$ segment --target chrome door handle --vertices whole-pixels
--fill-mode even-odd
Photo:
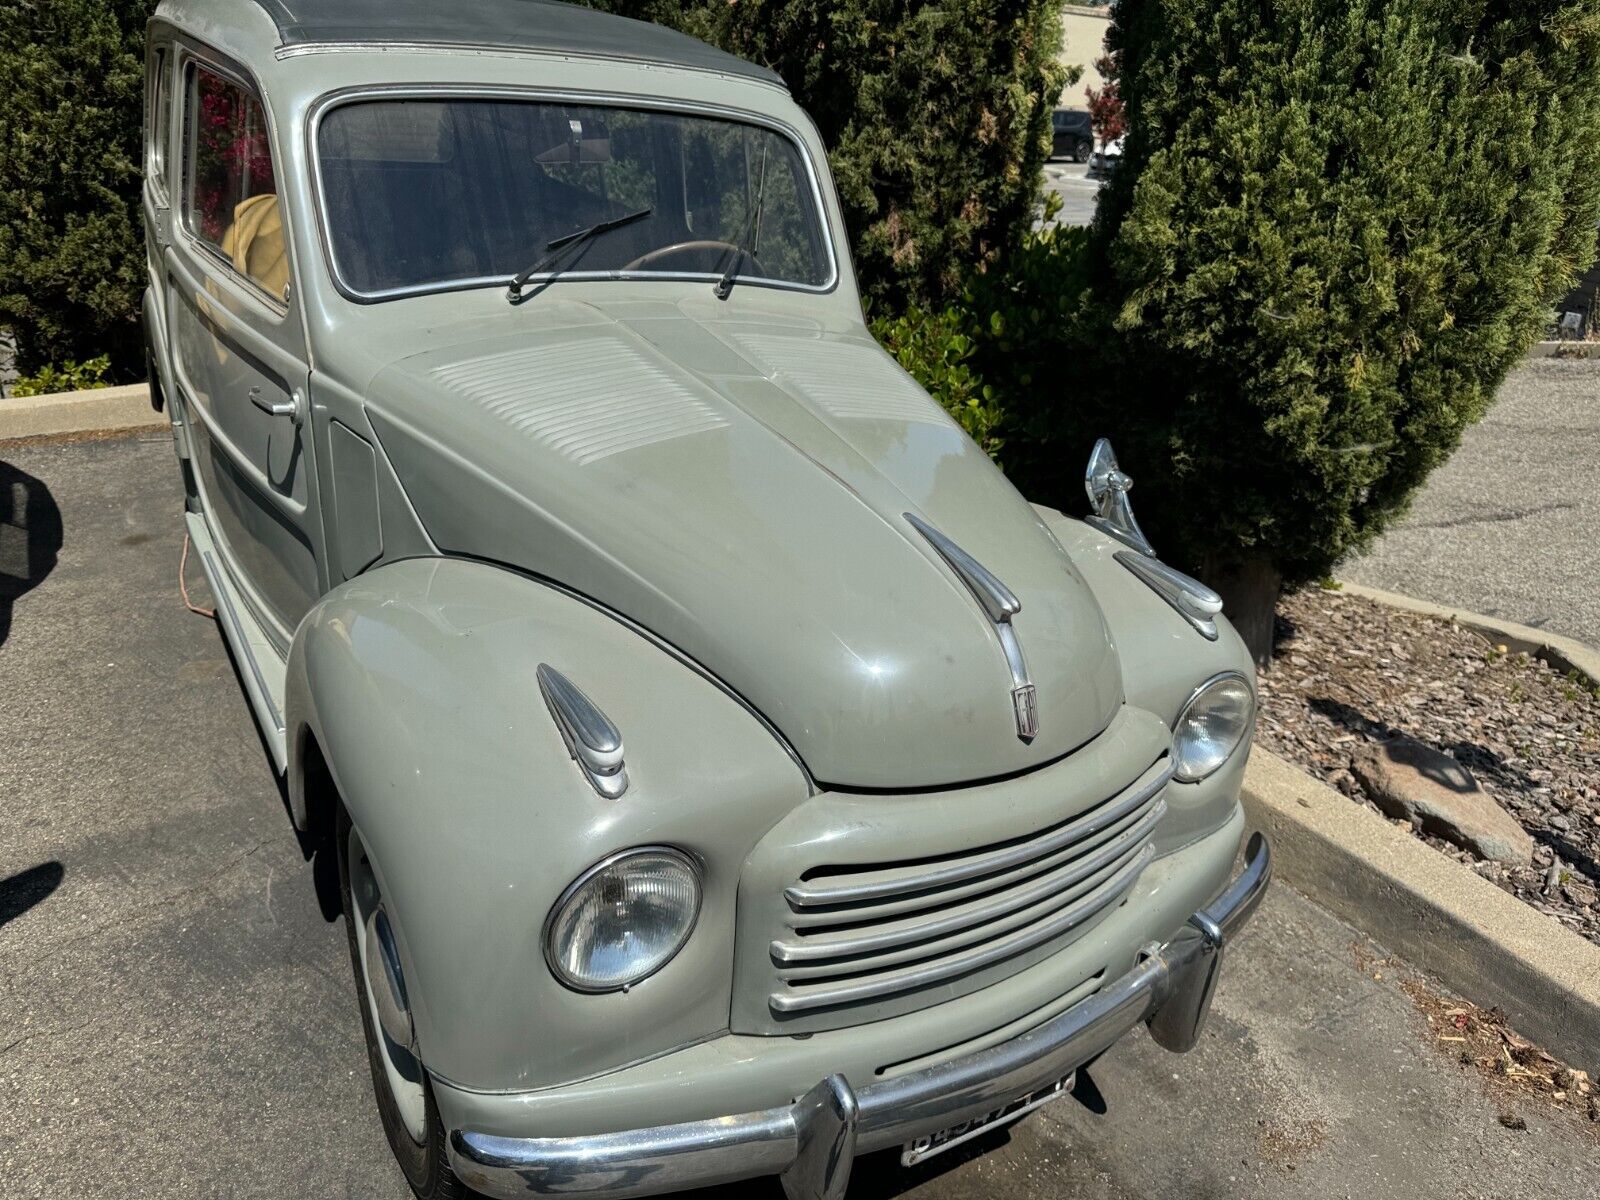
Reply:
[[[273,402],[263,398],[260,387],[251,387],[248,394],[251,403],[262,411],[273,416],[288,416],[296,427],[302,426],[305,415],[305,402],[303,394],[297,388],[292,392],[290,400],[283,402]]]

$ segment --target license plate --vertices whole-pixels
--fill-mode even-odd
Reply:
[[[969,1120],[911,1140],[903,1145],[900,1161],[903,1167],[913,1166],[971,1140],[987,1132],[1015,1121],[1045,1104],[1069,1094],[1075,1076],[1070,1074],[1052,1084],[1019,1097],[1002,1106]]]

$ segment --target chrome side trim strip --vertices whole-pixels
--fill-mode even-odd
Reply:
[[[1026,888],[1002,894],[997,903],[932,921],[916,923],[913,928],[881,932],[836,940],[821,936],[794,941],[773,941],[770,950],[773,959],[781,966],[871,953],[931,939],[987,923],[1026,908],[1078,884],[1130,852],[1133,847],[1150,835],[1168,809],[1161,799],[1135,823],[1081,859],[1070,862],[1064,875],[1052,872]]]
[[[802,883],[785,888],[785,897],[792,906],[801,907],[856,903],[949,884],[1033,861],[1082,839],[1132,813],[1167,786],[1176,768],[1170,756],[1161,759],[1153,777],[1149,776],[1122,797],[1106,803],[1044,837],[1027,841],[998,851],[932,869],[922,874],[863,883],[832,886]]]
[[[877,979],[810,991],[800,995],[776,994],[769,997],[769,1005],[777,1013],[793,1013],[917,989],[972,972],[1035,947],[1086,921],[1123,898],[1154,857],[1154,846],[1148,845],[1109,881],[1105,892],[1095,892],[1055,914],[1047,920],[961,954],[946,957],[924,967]]]
[[[619,730],[593,701],[565,676],[545,663],[540,663],[536,671],[539,687],[570,754],[597,793],[613,800],[625,793],[629,782],[624,763],[622,739]]]
[[[1029,676],[1025,660],[1012,623],[1012,618],[1021,611],[1021,602],[1013,592],[990,571],[939,530],[913,513],[907,512],[902,515],[930,544],[973,595],[994,627],[1001,644],[1013,680],[1012,697],[1017,732],[1020,740],[1029,741],[1039,733],[1036,688]]]
[[[1209,640],[1217,641],[1218,633],[1215,618],[1222,612],[1223,600],[1217,593],[1203,584],[1152,557],[1130,551],[1115,551],[1113,557],[1154,591],[1183,617],[1195,629]]]
[[[995,576],[939,530],[914,514],[908,512],[903,515],[909,523],[920,532],[962,580],[983,607],[990,620],[997,624],[1009,621],[1011,617],[1021,611],[1021,601]]]
[[[1044,1023],[999,1044],[855,1089],[837,1074],[823,1080],[797,1102],[753,1112],[716,1115],[692,1122],[585,1136],[513,1138],[452,1129],[446,1145],[451,1167],[467,1185],[501,1200],[556,1193],[618,1200],[777,1174],[791,1200],[840,1200],[849,1181],[854,1155],[884,1149],[985,1114],[1058,1081],[1102,1053],[1140,1021],[1148,1021],[1157,1044],[1179,1051],[1192,1047],[1204,1022],[1220,961],[1219,951],[1193,922],[1119,978]],[[1215,900],[1198,914],[1228,942],[1255,911],[1270,881],[1270,853],[1258,833],[1247,848],[1245,871]]]

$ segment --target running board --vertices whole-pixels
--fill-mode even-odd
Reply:
[[[245,692],[264,736],[277,771],[282,775],[287,769],[286,736],[283,714],[286,670],[275,649],[232,584],[201,514],[185,513],[188,533],[216,602],[216,614],[224,636],[240,665]]]

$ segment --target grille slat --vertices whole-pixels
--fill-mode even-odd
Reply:
[[[1074,844],[1046,856],[999,873],[949,887],[861,906],[791,910],[788,926],[805,938],[854,926],[884,923],[896,917],[921,913],[924,920],[931,920],[963,901],[985,896],[1012,886],[1027,884],[1041,875],[1069,865],[1083,855],[1112,840],[1147,816],[1150,810],[1148,806],[1135,810]]]
[[[782,891],[788,914],[767,948],[776,983],[768,998],[769,1011],[780,1016],[873,1003],[920,989],[930,989],[930,1000],[964,976],[997,971],[1010,958],[1022,965],[1076,937],[1126,896],[1155,854],[1152,839],[1168,805],[1162,795],[1174,769],[1165,753],[1128,786],[1062,822],[1007,841],[917,860],[849,865],[818,864]]]
[[[1112,868],[1136,854],[1166,810],[1165,801],[1157,801],[1143,816],[1091,852],[1029,883],[1026,887],[1001,891],[931,920],[913,916],[853,937],[843,932],[791,941],[775,941],[771,948],[773,959],[782,966],[870,953],[934,939],[977,926],[983,926],[1050,899],[1062,900],[1064,894],[1108,868]]]
[[[1155,853],[1147,844],[1124,869],[1113,876],[1105,888],[1095,889],[1074,904],[1042,922],[1025,927],[1002,938],[960,953],[882,974],[866,980],[774,994],[770,1002],[775,1011],[788,1013],[855,1002],[923,987],[962,975],[1018,954],[1074,928],[1120,900],[1134,884]]]
[[[1036,859],[1057,849],[1072,845],[1151,801],[1171,780],[1175,765],[1165,757],[1138,786],[1035,840],[1030,839],[996,850],[929,866],[924,872],[909,872],[902,866],[875,873],[878,877],[852,875],[852,883],[830,884],[807,881],[787,888],[784,895],[791,905],[799,908],[860,903],[908,893],[919,892],[997,872]]]
[[[871,953],[785,965],[781,971],[783,979],[792,986],[872,974],[934,958],[947,957],[976,944],[1042,921],[1107,885],[1138,856],[1143,847],[1135,846],[1074,885],[1034,899],[1031,903],[996,916],[989,922],[932,938],[900,938],[895,943]]]

